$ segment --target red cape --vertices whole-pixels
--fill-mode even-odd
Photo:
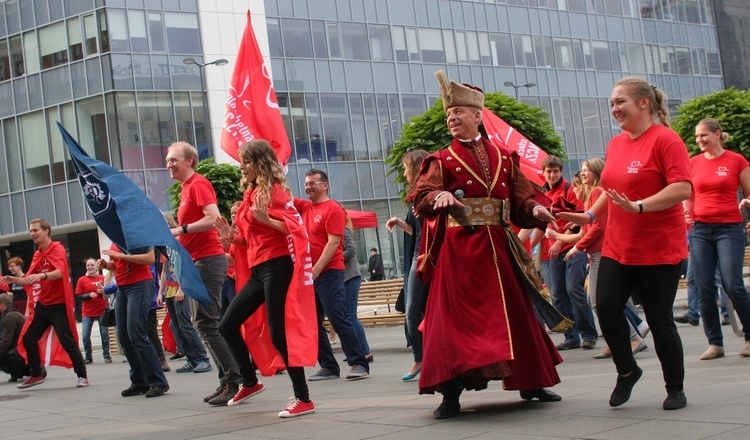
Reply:
[[[269,209],[269,216],[284,221],[290,233],[294,273],[288,292],[285,307],[286,336],[289,366],[314,366],[317,361],[317,318],[312,276],[312,259],[310,254],[309,241],[301,217],[290,200],[281,208],[276,208],[280,204],[275,197]],[[262,375],[270,376],[285,368],[283,361],[271,341],[265,305],[262,305],[243,325],[242,331],[244,339],[252,358]],[[236,283],[238,291],[250,279],[251,273],[247,259],[246,247],[235,245]],[[252,214],[247,212],[250,206],[248,201],[243,201],[237,213],[237,218]]]
[[[28,270],[26,274],[32,274],[44,256],[52,263],[54,268],[60,270],[62,276],[66,308],[68,319],[74,339],[78,344],[78,334],[74,314],[75,302],[68,269],[67,253],[61,243],[53,241],[44,251],[40,248],[35,252]],[[38,342],[41,365],[48,366],[53,365],[72,369],[73,365],[69,356],[60,343],[51,325],[44,333]],[[19,336],[21,341],[33,319],[35,306],[38,300],[38,296],[41,290],[41,285],[36,283],[26,290],[29,297],[29,307],[27,307],[27,318]],[[20,355],[28,361],[26,349],[22,342],[17,347]]]

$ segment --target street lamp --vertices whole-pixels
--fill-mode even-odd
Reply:
[[[511,81],[506,81],[503,86],[509,87],[513,87],[515,90],[516,100],[519,100],[519,93],[518,89],[523,87],[530,88],[537,86],[537,84],[532,82],[526,83],[522,85],[517,85],[515,84]]]
[[[203,68],[206,66],[211,65],[222,66],[228,64],[228,60],[222,58],[206,63],[199,63],[193,57],[189,57],[182,60],[185,65],[194,65],[198,66],[199,70],[200,79],[205,121],[205,125],[207,129],[207,138],[208,146],[212,147],[212,137],[210,121],[210,115],[208,109],[208,105],[206,97],[206,89]]]

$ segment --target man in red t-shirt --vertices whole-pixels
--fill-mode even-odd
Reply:
[[[588,302],[584,286],[588,259],[586,253],[581,253],[565,261],[565,257],[574,244],[546,238],[543,238],[541,252],[543,275],[552,297],[554,306],[565,316],[574,320],[574,326],[564,331],[565,341],[557,345],[558,350],[566,350],[578,348],[593,349],[598,339],[593,312]],[[560,204],[562,199],[576,206],[576,210],[581,211],[583,207],[582,201],[575,196],[572,186],[562,177],[563,164],[561,158],[550,155],[542,162],[543,172],[546,182],[543,188],[545,194],[555,206]],[[560,232],[568,222],[559,218],[556,224]]]
[[[322,368],[308,379],[311,381],[332,379],[340,377],[340,368],[335,358],[328,338],[323,325],[323,320],[326,315],[334,330],[338,334],[347,361],[352,368],[345,378],[349,380],[361,379],[369,375],[369,366],[357,334],[346,316],[346,302],[344,284],[343,238],[346,219],[346,213],[339,203],[328,197],[329,182],[327,174],[323,170],[312,169],[306,174],[305,189],[310,201],[295,199],[295,206],[302,217],[310,239],[310,247],[313,265],[312,269],[314,284],[319,332],[318,339],[318,362]]]
[[[218,331],[222,305],[222,291],[227,272],[227,260],[217,232],[214,227],[214,220],[220,216],[215,192],[211,183],[194,169],[198,161],[197,149],[185,142],[176,142],[169,147],[166,158],[167,168],[172,178],[182,183],[177,219],[180,226],[172,229],[173,236],[179,237],[180,242],[191,255],[205,285],[210,301],[207,306],[191,299],[193,322],[201,337],[207,345],[215,363],[219,366],[223,374],[220,380],[220,385],[215,392],[205,397],[204,401],[215,406],[226,406],[228,401],[237,393],[242,379],[239,373],[239,369],[224,339]],[[184,367],[192,367],[194,372],[200,372],[189,362]],[[208,369],[211,365],[207,363],[199,367]]]
[[[91,333],[94,322],[98,323],[102,345],[104,359],[106,363],[111,363],[109,340],[109,331],[102,319],[104,312],[109,306],[107,299],[98,293],[99,287],[103,285],[104,277],[98,270],[97,260],[93,258],[85,259],[86,273],[78,279],[75,290],[75,294],[82,302],[82,335],[85,359],[85,363],[92,363],[93,359],[91,339]]]
[[[85,387],[89,384],[84,359],[78,346],[77,335],[73,313],[74,301],[72,287],[69,282],[69,271],[66,251],[60,243],[51,240],[51,227],[45,219],[35,219],[30,222],[29,232],[33,242],[38,246],[25,278],[10,277],[10,281],[20,284],[32,286],[32,301],[30,302],[33,312],[29,314],[31,321],[22,336],[23,343],[30,369],[30,376],[17,388],[26,388],[43,383],[46,375],[41,364],[40,353],[38,343],[47,329],[53,328],[61,345],[72,361],[74,370],[78,377],[77,387]]]

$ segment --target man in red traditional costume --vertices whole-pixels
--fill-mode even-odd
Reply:
[[[536,316],[532,298],[541,286],[530,258],[510,226],[510,222],[523,228],[542,227],[555,219],[542,204],[549,206],[549,200],[538,192],[521,172],[517,153],[494,146],[478,132],[484,98],[482,90],[448,81],[443,72],[439,70],[436,75],[440,84],[448,128],[454,138],[450,146],[427,157],[423,162],[416,190],[415,204],[418,215],[426,219],[422,239],[418,270],[421,279],[431,282],[424,321],[424,353],[420,383],[420,394],[439,392],[443,394],[442,404],[433,412],[436,419],[455,417],[460,413],[459,397],[464,389],[484,390],[490,380],[503,380],[503,389],[519,390],[523,400],[560,401],[560,396],[545,389],[560,382],[556,367],[562,359]],[[569,325],[569,321],[561,317],[560,325]],[[536,302],[539,309],[548,303]]]
[[[26,388],[43,383],[46,375],[41,363],[40,344],[44,350],[44,364],[68,366],[70,361],[78,378],[77,387],[88,387],[87,371],[83,356],[78,345],[78,336],[73,313],[74,305],[73,289],[69,281],[69,274],[67,254],[62,244],[51,240],[51,227],[45,219],[33,219],[30,223],[29,232],[33,242],[39,247],[33,256],[31,264],[24,278],[16,278],[9,280],[19,284],[32,286],[30,312],[21,336],[25,353],[30,369],[30,376],[17,388]],[[48,344],[47,339],[54,335],[48,334],[51,327],[59,340],[59,344]],[[70,360],[61,358],[60,347],[68,354]]]

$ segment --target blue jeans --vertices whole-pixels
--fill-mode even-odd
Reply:
[[[155,349],[148,337],[146,327],[153,296],[153,281],[151,279],[127,285],[120,285],[115,305],[117,331],[120,344],[130,366],[130,375],[131,385],[136,387],[157,386],[167,386],[167,380],[163,372]]]
[[[691,262],[692,258],[688,258],[687,272],[686,276],[687,282],[687,288],[688,310],[685,315],[691,319],[696,320],[700,319],[700,303],[699,296],[696,289],[693,266]],[[691,255],[692,253],[692,247],[691,249]]]
[[[166,299],[167,308],[171,319],[170,325],[174,324],[173,331],[179,348],[180,346],[188,361],[193,363],[204,362],[208,362],[208,356],[204,346],[191,320],[191,308],[190,301],[186,298],[181,301],[176,301],[173,297]]]
[[[574,327],[564,331],[565,342],[574,345],[580,345],[581,340],[598,340],[598,333],[596,328],[592,309],[588,303],[584,285],[586,274],[586,266],[588,259],[586,253],[581,253],[565,262],[564,258],[568,251],[564,251],[557,258],[549,260],[549,280],[547,284],[550,290],[555,308],[565,316],[574,320]]]
[[[82,316],[82,335],[85,357],[85,359],[92,360],[92,354],[91,333],[94,321],[98,323],[99,328],[104,359],[110,358],[109,330],[102,321],[103,316],[95,317]]]
[[[329,269],[321,273],[314,282],[318,325],[318,361],[321,367],[327,369],[336,375],[340,375],[340,368],[335,358],[326,332],[323,326],[324,317],[327,316],[331,325],[337,334],[349,365],[361,365],[369,372],[369,365],[367,361],[361,344],[353,327],[346,316],[346,303],[344,285],[344,270]]]
[[[358,296],[362,279],[361,276],[357,276],[344,282],[346,300],[347,318],[352,325],[359,339],[365,354],[370,354],[370,348],[367,341],[364,328],[357,316]]]
[[[695,222],[690,237],[690,258],[700,303],[704,331],[711,345],[723,346],[723,337],[718,309],[716,303],[716,267],[719,270],[723,287],[732,301],[736,312],[742,324],[745,340],[750,340],[750,297],[745,289],[742,274],[744,255],[744,229],[742,223],[715,224]]]
[[[416,254],[409,269],[405,290],[406,327],[414,356],[414,362],[422,362],[423,351],[422,338],[422,333],[418,328],[423,318],[421,307],[424,285],[416,276],[417,260]]]

